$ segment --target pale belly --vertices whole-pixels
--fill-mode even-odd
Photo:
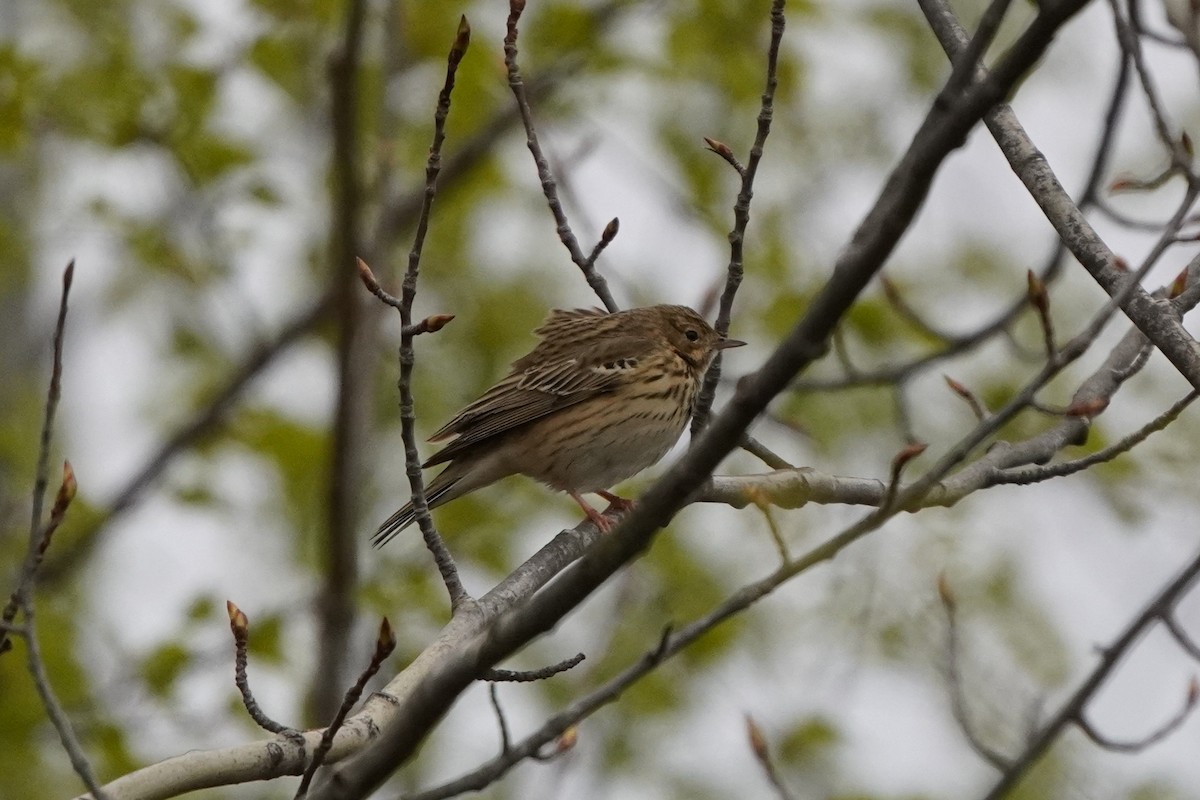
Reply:
[[[658,462],[677,443],[689,416],[678,412],[657,414],[612,425],[596,424],[596,415],[603,407],[585,403],[572,416],[580,431],[578,436],[557,436],[535,425],[528,433],[543,445],[522,453],[515,470],[561,491],[592,492],[606,490]],[[541,425],[549,426],[554,423],[547,421]]]

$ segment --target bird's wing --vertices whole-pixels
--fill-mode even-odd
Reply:
[[[430,441],[439,441],[454,437],[449,444],[426,461],[426,467],[451,460],[468,449],[488,439],[511,431],[561,409],[615,389],[628,380],[648,346],[641,340],[616,336],[587,353],[518,369],[529,357],[518,360],[509,375],[464,409],[430,437]]]
[[[595,338],[600,318],[608,316],[608,311],[598,308],[568,310],[560,309],[552,310],[546,319],[534,332],[540,340],[532,351],[511,364],[512,374],[521,373],[531,367],[557,360],[553,355],[554,351],[561,353],[564,342],[586,342]]]
[[[550,312],[546,319],[533,333],[544,339],[581,330],[586,331],[594,328],[597,318],[606,316],[610,313],[600,307],[591,308],[563,309],[555,309]]]

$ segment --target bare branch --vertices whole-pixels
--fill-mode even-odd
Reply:
[[[952,59],[953,72],[946,86],[946,94],[955,94],[964,90],[969,86],[981,64],[984,56],[996,35],[1010,4],[1010,0],[992,0],[981,18],[975,33],[966,47]]]
[[[1156,730],[1141,739],[1130,741],[1118,741],[1101,735],[1082,713],[1075,721],[1077,726],[1097,745],[1107,750],[1126,753],[1137,753],[1162,740],[1179,728],[1195,707],[1198,697],[1198,687],[1194,677],[1189,683],[1184,703],[1174,716]]]
[[[23,617],[27,667],[46,712],[75,771],[96,800],[104,800],[107,796],[101,788],[68,716],[58,700],[47,673],[36,628],[33,590],[37,575],[54,532],[62,521],[77,490],[76,478],[69,462],[64,462],[62,482],[49,518],[45,523],[42,519],[44,498],[49,480],[49,464],[55,416],[61,393],[64,339],[69,297],[75,264],[72,259],[63,272],[59,309],[54,330],[51,378],[48,386],[41,430],[31,507],[30,529],[27,548],[17,585],[0,618],[5,625],[0,631],[0,655],[12,647],[7,628],[19,610]]]
[[[1126,654],[1155,621],[1167,618],[1183,595],[1191,588],[1200,572],[1200,555],[1197,555],[1176,577],[1169,581],[1147,605],[1129,623],[1112,644],[1102,649],[1100,662],[1062,705],[1033,735],[1021,754],[1012,760],[1000,779],[986,796],[988,800],[998,800],[1006,795],[1045,753],[1067,727],[1082,720],[1083,710]],[[1177,723],[1172,722],[1161,734],[1169,733]],[[1189,692],[1189,704],[1184,714],[1195,700]]]
[[[1162,620],[1164,624],[1180,646],[1183,649],[1194,659],[1200,660],[1200,647],[1182,627],[1173,613],[1164,615]]]
[[[498,684],[494,682],[489,684],[489,697],[497,719],[501,740],[501,755],[507,754],[511,748],[511,741],[507,722],[498,698]]]
[[[493,682],[533,682],[546,679],[571,669],[584,661],[586,657],[582,652],[574,656],[559,662],[537,670],[521,671],[498,669],[489,669],[481,676],[482,680]]]
[[[1118,40],[1123,50],[1132,61],[1153,119],[1158,137],[1171,159],[1172,164],[1167,172],[1183,174],[1193,180],[1189,168],[1191,159],[1183,140],[1172,133],[1172,125],[1169,121],[1144,59],[1140,39],[1135,31],[1140,28],[1140,10],[1136,2],[1129,2],[1127,6],[1129,15],[1128,21],[1124,16],[1117,0],[1109,0]]]
[[[385,616],[381,623],[374,650],[368,665],[362,672],[353,686],[346,692],[341,705],[331,723],[322,733],[320,741],[304,774],[294,800],[303,800],[306,796],[313,777],[331,750],[335,736],[342,727],[349,713],[361,696],[368,682],[379,670],[383,662],[395,649],[396,637],[388,620]]]
[[[960,663],[960,646],[957,619],[957,603],[952,590],[944,574],[939,576],[937,585],[939,597],[946,614],[947,622],[946,667],[953,715],[971,748],[982,758],[998,770],[1003,770],[1009,766],[1009,761],[982,741],[971,719],[962,682]]]
[[[360,278],[366,288],[384,304],[399,310],[402,305],[402,300],[389,293],[381,287],[369,265],[360,256],[356,262]],[[436,314],[425,318],[419,322],[408,326],[402,329],[402,335],[416,336],[425,333],[431,333],[439,331],[456,318],[453,314]]]
[[[54,330],[53,343],[52,372],[47,392],[39,443],[39,448],[32,499],[27,562],[40,547],[43,527],[42,516],[44,497],[49,481],[49,464],[55,414],[61,397],[62,359],[69,294],[73,279],[75,263],[72,259],[63,272],[59,309]]]
[[[1051,315],[1048,293],[1044,282],[1031,270],[1027,271],[1028,297],[1030,303],[1037,313],[1043,335],[1043,341],[1047,359],[1054,360],[1057,356],[1057,348],[1052,316]]]
[[[415,354],[412,341],[417,330],[412,321],[412,307],[415,297],[422,249],[427,231],[441,165],[441,150],[445,137],[445,123],[449,112],[457,69],[469,45],[471,28],[463,15],[448,57],[445,81],[440,93],[434,121],[434,133],[426,167],[425,193],[404,279],[399,310],[401,319],[400,374],[399,384],[402,428],[406,468],[415,515],[425,543],[433,557],[449,596],[452,611],[471,599],[463,586],[453,559],[430,517],[416,442],[414,401],[412,390],[412,376]]]
[[[1159,304],[1139,286],[1138,281],[1172,241],[1173,233],[1187,216],[1187,212],[1200,190],[1190,182],[1186,195],[1162,239],[1150,251],[1141,269],[1133,275],[1118,269],[1116,257],[1103,242],[1063,188],[1006,103],[1001,102],[986,115],[985,122],[1013,169],[1078,261],[1110,297],[1109,303],[1120,307],[1125,314],[1195,388],[1200,389],[1200,348],[1178,320],[1162,313]],[[942,0],[919,0],[934,32],[952,59],[967,45],[966,35],[953,13]],[[981,73],[977,80],[988,80],[996,74]]]
[[[13,591],[0,616],[0,656],[11,648],[11,643],[7,638],[7,634],[18,611],[32,603],[32,591],[40,567],[51,542],[53,535],[64,519],[67,510],[77,491],[77,484],[74,472],[69,462],[63,462],[62,481],[48,520],[41,528],[36,546],[27,556],[20,575],[17,588]],[[28,624],[20,629],[26,633],[29,629]]]
[[[885,297],[898,316],[916,330],[931,338],[944,342],[953,342],[957,338],[935,326],[923,316],[907,301],[897,285],[885,275],[880,275],[880,283]]]
[[[537,136],[525,87],[517,61],[518,23],[525,7],[525,0],[510,0],[504,48],[505,61],[510,89],[513,93],[527,136],[527,146],[535,162],[544,195],[556,223],[556,230],[561,241],[568,251],[572,260],[580,269],[586,281],[609,312],[617,311],[619,307],[612,296],[605,279],[594,267],[594,260],[585,257],[570,226],[558,195],[556,183]]]
[[[226,606],[235,645],[235,683],[241,695],[245,708],[255,723],[268,732],[287,735],[295,733],[295,729],[275,721],[263,712],[256,700],[249,685],[247,672],[248,656],[247,650],[249,631],[248,617],[236,604],[227,600]]]
[[[1110,461],[1144,441],[1153,433],[1163,430],[1181,414],[1200,394],[1193,390],[1187,396],[1173,404],[1169,409],[1141,428],[1112,445],[1085,457],[1052,465],[1028,467],[1001,471],[996,477],[996,483],[1026,485],[1075,473],[1096,465]]]
[[[771,36],[768,48],[765,85],[758,114],[756,135],[745,167],[741,168],[731,152],[727,160],[737,168],[741,178],[741,186],[733,207],[734,225],[728,236],[730,247],[730,258],[726,270],[726,278],[714,327],[722,335],[727,335],[730,329],[734,299],[743,278],[743,244],[750,217],[750,204],[753,194],[753,187],[773,118],[775,93],[778,85],[777,69],[779,52],[785,27],[784,0],[773,0],[771,10]],[[707,423],[721,374],[722,354],[718,352],[707,372],[695,404],[690,432],[694,440]],[[723,155],[719,147],[729,150],[727,146],[705,139],[718,155]]]
[[[747,435],[739,444],[741,449],[759,459],[767,466],[773,469],[791,469],[795,466],[780,456],[754,437]]]
[[[895,500],[903,472],[908,463],[925,452],[927,445],[919,442],[914,442],[903,449],[893,458],[891,466],[890,477],[886,490],[881,510],[889,509]]]
[[[602,686],[577,701],[545,722],[539,729],[518,743],[505,748],[500,755],[471,772],[437,787],[406,796],[403,800],[441,800],[471,791],[478,791],[500,778],[514,766],[526,759],[546,760],[560,754],[574,745],[576,724],[597,710],[614,701],[631,685],[679,649],[674,647],[670,629],[665,629],[655,649],[646,653],[634,664]],[[543,754],[543,747],[557,740],[558,744],[549,755]]]

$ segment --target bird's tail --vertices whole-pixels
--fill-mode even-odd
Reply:
[[[426,487],[425,496],[429,508],[433,509],[459,496],[460,492],[454,491],[463,476],[458,470],[453,470],[448,468],[441,473]],[[415,521],[417,515],[411,501],[400,508],[383,523],[372,537],[372,546],[380,548]]]

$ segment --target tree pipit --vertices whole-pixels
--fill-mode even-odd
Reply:
[[[431,436],[430,442],[450,441],[422,465],[449,464],[425,489],[430,509],[511,475],[524,474],[571,496],[600,530],[609,531],[614,523],[582,499],[582,493],[597,493],[611,503],[609,510],[626,510],[632,502],[609,492],[609,488],[659,461],[673,446],[689,421],[703,376],[718,351],[746,343],[722,337],[692,309],[675,305],[658,305],[610,313],[598,309],[554,310],[535,332],[541,339],[531,352],[512,363],[510,373]],[[416,519],[411,501],[382,524],[371,541],[380,547]]]

